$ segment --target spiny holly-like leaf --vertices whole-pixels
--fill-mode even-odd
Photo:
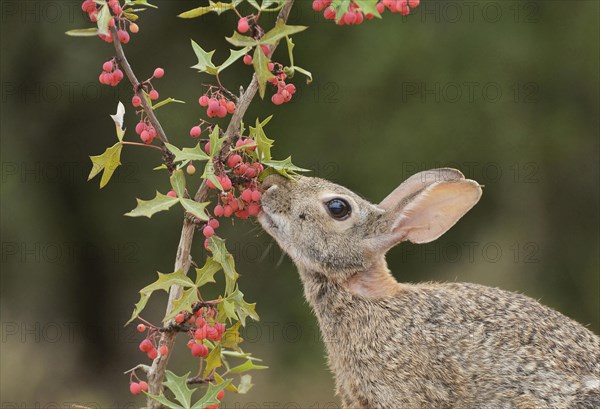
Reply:
[[[291,38],[287,37],[286,36],[286,40],[288,48],[288,53],[290,61],[290,66],[284,68],[284,71],[290,78],[294,76],[296,70],[307,77],[307,84],[310,84],[312,81],[312,74],[308,71],[300,67],[295,66],[294,61],[293,50],[295,46]]]
[[[227,251],[224,240],[216,236],[209,237],[209,248],[213,255],[213,260],[220,264],[224,270],[226,281],[226,287],[225,294],[228,295],[232,293],[236,282],[239,276],[235,269],[235,262],[233,256]]]
[[[228,348],[236,351],[240,351],[239,344],[243,342],[243,338],[239,335],[239,329],[242,324],[238,321],[224,332],[220,343],[223,348]]]
[[[174,171],[170,177],[170,182],[173,189],[176,193],[179,198],[183,198],[185,193],[186,185],[186,181],[184,171],[180,169]]]
[[[165,323],[176,316],[179,312],[183,311],[187,311],[192,312],[192,305],[199,301],[198,293],[198,289],[194,286],[195,287],[183,290],[181,297],[173,301],[173,310],[164,317],[163,322]]]
[[[210,374],[212,370],[222,366],[221,355],[221,345],[217,344],[213,350],[209,354],[206,359],[206,366],[204,370],[203,376],[206,377]]]
[[[98,29],[94,27],[93,28],[79,29],[75,29],[67,31],[65,34],[69,36],[78,37],[94,37],[98,35]]]
[[[217,70],[215,66],[212,62],[212,58],[215,51],[207,52],[200,47],[194,40],[191,40],[193,49],[198,59],[198,63],[191,67],[201,72],[206,72],[213,75],[217,74]]]
[[[188,373],[180,377],[176,375],[172,372],[167,370],[165,373],[166,375],[166,380],[163,385],[170,389],[174,396],[176,400],[180,403],[183,408],[187,409],[191,408],[191,399],[192,395],[196,389],[190,389],[187,383],[190,373]]]
[[[268,66],[269,60],[264,53],[261,47],[256,47],[254,53],[253,60],[253,64],[258,82],[259,86],[259,93],[261,98],[264,98],[266,88],[266,84],[269,79],[275,76],[269,71]]]
[[[239,34],[238,32],[234,32],[232,36],[228,37],[224,38],[230,43],[235,46],[240,47],[253,47],[257,45],[258,44],[257,40],[255,40],[251,37]]]
[[[214,276],[218,271],[222,268],[220,264],[214,261],[211,257],[207,257],[205,264],[202,268],[196,268],[196,279],[195,284],[198,288],[208,283],[215,283]]]
[[[159,290],[163,290],[168,292],[172,285],[178,285],[184,287],[194,287],[194,284],[190,278],[183,274],[181,270],[169,274],[165,274],[158,272],[158,279],[153,283],[143,288],[139,291],[140,295],[140,299],[136,305],[135,305],[133,313],[130,319],[126,324],[126,325],[133,321],[141,312],[144,308],[153,292]]]
[[[156,213],[162,211],[167,210],[179,201],[179,198],[175,197],[175,198],[164,195],[157,191],[154,199],[146,201],[137,198],[137,207],[128,213],[124,214],[127,216],[134,217],[139,217],[144,216],[149,218]]]
[[[257,154],[259,161],[271,161],[271,147],[273,146],[274,140],[269,139],[266,135],[263,129],[263,124],[258,121],[257,119],[255,128],[250,127],[250,137],[256,141],[257,145]],[[269,117],[265,122],[265,126],[268,121],[272,117]]]
[[[259,365],[255,365],[252,360],[247,360],[245,363],[230,369],[229,373],[233,374],[246,372],[252,370],[268,369],[268,367],[267,366]]]
[[[238,387],[237,386],[238,393],[242,394],[246,394],[254,385],[251,383],[252,379],[251,375],[247,374],[240,376],[240,383]]]
[[[165,142],[165,145],[175,156],[174,162],[179,162],[191,160],[208,160],[209,156],[203,150],[199,143],[195,147],[191,148],[186,148],[180,149],[173,145]]]
[[[115,123],[117,135],[119,141],[122,141],[125,132],[123,128],[123,123],[125,111],[125,109],[124,105],[120,102],[119,101],[117,111],[115,115],[111,115],[111,117]]]
[[[229,385],[224,389],[226,390],[235,393],[239,393],[238,389],[231,383],[229,383]],[[225,381],[224,380],[216,371],[214,374],[215,381],[217,382],[217,386],[218,385]]]
[[[220,137],[220,130],[217,124],[212,131],[209,136],[210,146],[210,157],[215,158],[219,153],[224,142],[228,138],[224,137]]]
[[[258,41],[259,44],[274,44],[282,38],[288,36],[304,31],[308,27],[304,26],[294,26],[285,24],[284,20],[281,19],[277,21],[275,26],[262,37]]]
[[[112,17],[107,4],[104,4],[101,8],[97,16],[98,34],[105,35],[111,35],[109,29],[109,24]]]
[[[214,167],[212,161],[208,161],[205,166],[204,171],[201,177],[206,180],[208,180],[212,182],[218,189],[223,190],[222,186],[219,180],[216,176],[214,172]]]
[[[239,321],[239,317],[237,316],[233,302],[229,301],[226,299],[219,298],[219,302],[218,306],[219,316],[224,317],[230,321]]]
[[[219,73],[223,71],[223,70],[231,65],[236,61],[247,53],[250,49],[250,47],[245,47],[239,50],[230,50],[230,56],[218,67],[217,72]]]
[[[181,198],[181,203],[184,209],[199,219],[205,221],[209,220],[209,216],[207,215],[205,210],[207,206],[211,202],[206,202],[200,203],[193,200],[185,198]]]
[[[354,3],[356,3],[364,14],[371,14],[378,18],[382,18],[376,7],[377,3],[377,1],[369,0],[354,0]]]
[[[161,392],[160,395],[153,395],[149,393],[146,394],[154,400],[160,403],[164,406],[170,409],[183,409],[183,407],[182,406],[167,399],[165,395]]]
[[[120,158],[122,148],[122,144],[118,142],[110,148],[107,148],[103,154],[95,156],[90,156],[93,165],[88,177],[88,181],[95,177],[98,174],[103,171],[103,174],[100,181],[100,188],[102,188],[108,183],[117,167],[121,165]]]
[[[232,302],[239,319],[243,326],[245,326],[245,321],[248,316],[257,321],[259,320],[259,317],[255,310],[256,303],[251,304],[247,303],[243,298],[243,293],[237,287],[234,292],[226,298],[226,300]]]
[[[170,103],[178,103],[185,104],[185,102],[170,97],[158,103],[152,105],[152,109],[155,110]]]
[[[222,390],[226,388],[231,382],[231,380],[227,380],[217,385],[209,384],[207,391],[203,397],[193,405],[192,409],[202,409],[208,406],[218,404],[221,402],[217,398],[218,393]]]
[[[311,170],[298,167],[291,162],[291,156],[283,160],[273,160],[263,161],[262,163],[267,166],[273,169],[278,173],[283,176],[287,178],[291,178],[291,176],[297,174],[297,172],[307,172]]]
[[[217,2],[209,1],[209,6],[200,7],[192,9],[178,15],[178,17],[183,18],[195,18],[211,12],[215,12],[219,15],[224,12],[232,9],[234,4],[229,3]]]

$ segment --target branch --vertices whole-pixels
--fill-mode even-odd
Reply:
[[[244,115],[258,90],[258,82],[255,74],[249,85],[241,95],[233,115],[225,133],[226,140],[219,154],[226,153],[233,143],[238,132]],[[183,224],[176,258],[174,271],[180,270],[187,274],[191,261],[190,254],[195,226],[186,217]],[[159,395],[163,388],[162,384],[170,354],[166,356],[160,356],[154,361],[148,374],[149,394]],[[171,313],[174,301],[182,296],[182,287],[174,285],[170,290],[166,313]],[[167,345],[171,351],[178,332],[164,332],[161,336],[160,345]],[[279,12],[277,19],[286,22],[289,16],[294,0],[288,0]],[[209,189],[204,180],[194,197],[197,202],[204,202],[209,193]],[[147,404],[147,409],[157,409],[161,407],[160,403],[148,397]],[[269,58],[273,53],[278,45],[277,43],[270,47]]]

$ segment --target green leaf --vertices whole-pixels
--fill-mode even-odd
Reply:
[[[180,403],[182,407],[187,409],[191,407],[191,399],[192,395],[195,390],[190,389],[187,383],[187,379],[189,378],[190,374],[189,372],[186,374],[180,377],[176,375],[172,372],[167,370],[166,372],[166,380],[163,385],[170,389],[174,396],[176,400]]]
[[[192,409],[203,409],[207,406],[221,403],[217,398],[218,393],[222,390],[226,388],[231,382],[231,380],[227,380],[217,385],[209,384],[207,391],[203,397],[193,405]]]
[[[98,174],[103,171],[103,174],[100,181],[100,188],[102,188],[108,183],[117,167],[121,165],[120,158],[122,147],[122,143],[117,143],[109,148],[107,148],[103,154],[95,156],[90,156],[93,165],[87,180],[89,181]]]
[[[255,310],[256,303],[251,304],[247,303],[243,298],[243,293],[236,287],[235,291],[225,299],[228,301],[232,302],[234,306],[236,312],[242,325],[245,326],[245,321],[248,316],[252,318],[253,320],[258,321],[259,317]]]
[[[239,335],[239,329],[242,324],[238,321],[232,326],[227,329],[223,334],[222,338],[220,342],[223,348],[228,348],[236,351],[240,351],[239,344],[243,342],[243,338]]]
[[[145,201],[137,198],[137,204],[136,208],[129,212],[124,215],[134,217],[139,217],[144,216],[149,218],[153,215],[158,212],[167,210],[171,207],[176,203],[179,202],[179,198],[175,198],[164,195],[157,191],[155,198]]]
[[[147,393],[146,394],[154,400],[160,403],[164,406],[170,409],[180,409],[184,408],[180,405],[176,403],[169,401],[162,392],[158,396]]]
[[[212,370],[222,366],[221,355],[221,346],[217,345],[209,354],[206,359],[206,366],[204,370],[203,376],[206,377],[210,374]]]
[[[199,301],[198,293],[198,289],[194,286],[194,287],[184,290],[181,297],[173,301],[173,308],[171,312],[165,315],[163,322],[165,323],[173,318],[182,311],[187,311],[192,313],[192,305]]]
[[[123,123],[124,119],[125,109],[124,105],[120,102],[118,104],[117,111],[115,115],[111,115],[111,117],[115,123],[117,135],[119,141],[122,141],[125,132],[123,128]]]
[[[240,58],[246,54],[247,54],[250,49],[250,47],[245,47],[239,50],[231,50],[230,48],[230,56],[217,68],[217,72],[219,73],[223,71],[223,70],[231,65]]]
[[[263,127],[270,121],[271,117],[264,121],[264,125],[257,119],[255,128],[250,127],[250,137],[256,141],[257,147],[257,154],[259,161],[271,161],[271,147],[273,146],[274,140],[269,139],[264,132]]]
[[[241,373],[246,372],[251,370],[255,370],[268,369],[268,366],[259,365],[255,365],[252,360],[247,360],[245,363],[230,369],[229,372],[231,374]]]
[[[308,27],[304,26],[294,26],[285,24],[284,20],[280,19],[273,28],[262,37],[258,41],[259,44],[274,44],[282,38],[288,36],[304,31]]]
[[[218,386],[220,384],[226,381],[216,372],[214,374],[215,382],[216,380]],[[224,389],[235,393],[239,393],[238,389],[231,383],[229,383],[229,385]]]
[[[377,1],[369,0],[354,0],[354,3],[356,3],[364,14],[373,14],[373,15],[378,18],[382,18],[376,7],[377,3]]]
[[[207,257],[205,264],[202,268],[196,268],[196,279],[195,284],[198,288],[208,283],[215,283],[214,276],[220,269],[221,271],[221,265],[213,260],[211,257]]]
[[[178,103],[185,104],[185,102],[183,101],[177,100],[173,98],[170,97],[156,104],[152,105],[152,109],[155,110],[170,103]]]
[[[253,386],[252,381],[251,383],[252,378],[250,374],[245,374],[240,377],[240,383],[238,387],[237,386],[238,393],[242,394],[246,394]]]
[[[107,4],[105,3],[101,8],[97,16],[98,34],[105,35],[111,35],[109,28],[109,23],[112,17]]]
[[[186,182],[185,175],[183,170],[179,169],[174,171],[170,177],[170,182],[173,189],[176,193],[179,198],[183,198],[185,193],[186,186]]]
[[[214,167],[212,161],[209,161],[205,166],[204,171],[201,177],[206,180],[208,180],[212,182],[218,189],[223,190],[223,188],[219,180],[216,176],[214,172]]]
[[[135,319],[141,312],[144,309],[147,302],[154,291],[161,290],[168,292],[172,285],[178,285],[184,287],[193,287],[194,285],[191,279],[184,274],[181,270],[167,274],[158,273],[158,279],[151,284],[143,288],[139,291],[140,295],[140,299],[136,305],[135,305],[133,313],[130,319],[125,325],[127,325]]]
[[[221,265],[224,271],[226,280],[226,287],[225,294],[228,295],[232,293],[235,283],[239,276],[235,269],[235,262],[233,256],[227,251],[224,240],[216,236],[209,237],[209,248],[213,255],[213,260]]]
[[[278,173],[283,176],[287,178],[291,178],[291,175],[297,174],[297,172],[309,172],[310,170],[298,167],[291,162],[291,155],[289,157],[283,160],[273,160],[263,161],[262,163],[267,166],[272,168]]]
[[[313,79],[312,74],[311,72],[306,70],[302,68],[297,66],[293,66],[292,69],[293,70],[298,72],[306,76],[307,78],[306,82],[308,84],[312,83]]]
[[[220,130],[217,124],[209,136],[210,146],[210,157],[215,158],[220,151],[223,144],[226,139],[226,137],[219,138]]]
[[[145,6],[157,9],[158,7],[149,3],[147,0],[127,0],[126,3],[126,5],[130,5],[128,4],[134,5],[138,5]]]
[[[183,18],[187,18],[187,19],[199,17],[203,15],[211,12],[215,12],[219,15],[224,12],[232,9],[234,4],[226,3],[209,1],[209,6],[200,7],[192,9],[178,15],[178,17]]]
[[[294,61],[293,50],[295,46],[291,38],[287,37],[286,36],[286,40],[288,48],[288,53],[290,61],[290,66],[283,69],[289,77],[293,77],[296,70],[307,77],[307,84],[310,84],[312,81],[312,74],[308,71],[300,67],[295,66]]]
[[[240,47],[253,47],[257,45],[258,43],[259,42],[251,37],[240,34],[236,30],[231,37],[227,37],[224,39],[230,43],[235,46]]]
[[[65,34],[69,36],[76,37],[94,37],[98,35],[98,29],[95,27],[91,28],[81,29],[75,29],[67,31]]]
[[[165,145],[175,156],[174,162],[177,162],[193,160],[208,160],[209,156],[203,150],[199,143],[195,147],[191,148],[184,148],[181,150],[175,146],[166,142]]]
[[[253,64],[258,82],[259,86],[259,93],[261,98],[264,98],[266,88],[266,84],[269,79],[275,76],[269,71],[268,66],[269,60],[263,52],[261,47],[256,47],[254,53],[253,60]]]
[[[212,58],[215,51],[207,52],[200,47],[194,40],[191,40],[192,46],[195,53],[198,59],[198,63],[191,67],[201,72],[206,72],[215,75],[218,71],[212,62]]]
[[[218,305],[219,315],[231,321],[239,321],[239,317],[237,316],[233,302],[231,302],[225,299],[219,298],[220,301]]]
[[[207,215],[205,210],[207,206],[211,202],[206,202],[200,203],[193,200],[185,198],[181,198],[181,203],[185,210],[193,215],[197,218],[201,220],[205,221],[209,220],[209,216]]]

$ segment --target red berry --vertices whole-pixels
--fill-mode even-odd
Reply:
[[[287,84],[284,89],[292,95],[296,93],[296,88],[294,84]]]
[[[247,54],[243,57],[243,60],[244,64],[248,65],[252,65],[253,61],[253,57]]]
[[[219,221],[215,219],[210,219],[208,223],[208,225],[214,229],[218,229],[220,225]]]
[[[209,102],[209,100],[208,96],[204,95],[202,95],[199,99],[199,105],[204,107],[208,106]]]
[[[108,61],[103,64],[103,70],[106,72],[112,72],[114,65],[112,61]]]
[[[195,126],[191,128],[190,132],[190,136],[194,138],[198,138],[201,134],[202,131],[201,130],[200,126]]]
[[[344,23],[350,25],[355,23],[356,21],[356,14],[353,12],[349,11],[345,13],[344,13],[343,17]]]
[[[233,169],[234,168],[240,163],[242,162],[242,157],[238,154],[233,154],[228,157],[227,162],[228,167]]]
[[[140,97],[136,95],[132,99],[132,105],[137,108],[138,107],[141,105],[142,101]]]
[[[272,103],[276,105],[280,105],[284,103],[285,101],[285,99],[283,95],[279,93],[275,93],[271,98]]]
[[[240,18],[238,22],[237,28],[240,33],[245,33],[249,30],[249,26],[248,21],[245,17],[241,18]]]
[[[227,191],[231,189],[232,187],[232,183],[230,179],[227,175],[220,175],[222,176],[218,177],[224,191]]]
[[[142,391],[142,389],[139,383],[133,382],[130,385],[130,391],[132,394],[137,395],[141,393]]]
[[[260,191],[256,190],[252,192],[252,200],[256,202],[259,202],[261,198],[261,194]]]
[[[208,349],[205,345],[196,343],[192,346],[191,351],[193,356],[203,357],[208,355]]]
[[[177,195],[175,191],[174,190],[170,190],[167,194],[168,197],[173,197],[173,198],[177,197]]]
[[[275,67],[274,63],[270,62],[268,64],[268,69],[271,73],[273,71]]]
[[[207,239],[215,234],[214,230],[211,226],[207,225],[203,230],[203,234]]]
[[[196,318],[195,325],[199,328],[203,327],[206,323],[205,319],[202,317],[200,316]]]
[[[260,205],[256,203],[252,203],[248,206],[247,210],[249,215],[252,216],[257,216],[260,212]]]
[[[213,212],[216,217],[220,217],[223,216],[224,210],[223,206],[222,205],[218,205],[214,208]]]
[[[206,330],[207,335],[206,335],[209,340],[215,340],[219,333],[218,332],[213,326],[207,326],[207,332]]]
[[[153,74],[154,78],[160,79],[161,78],[164,76],[165,72],[163,68],[156,68]]]
[[[252,199],[252,191],[249,189],[245,189],[240,196],[241,199],[246,202],[250,202]]]
[[[233,114],[235,110],[236,106],[234,102],[230,101],[228,101],[225,106],[229,114]]]
[[[141,390],[147,392],[148,390],[148,384],[144,381],[140,381],[139,384],[141,388]]]
[[[130,40],[130,36],[128,32],[124,30],[119,30],[118,33],[118,38],[121,43],[127,44]]]
[[[216,398],[219,400],[222,400],[225,394],[224,390],[222,390],[217,394]]]
[[[383,2],[379,2],[376,6],[377,11],[381,14],[382,13],[384,12],[385,8],[385,6]]]
[[[147,352],[154,348],[150,340],[148,339],[144,339],[139,345],[139,347],[140,351],[145,352]]]
[[[234,212],[231,206],[230,205],[226,205],[224,208],[224,216],[226,217],[230,217],[233,213]]]
[[[219,106],[218,111],[217,109],[216,115],[220,118],[224,118],[227,114],[228,111],[226,107],[224,106]]]
[[[185,314],[182,313],[178,313],[175,318],[175,322],[179,324],[183,323],[185,320]]]
[[[268,54],[270,51],[270,47],[267,45],[266,44],[262,44],[261,47],[262,50],[265,55],[269,55]]]
[[[247,210],[243,209],[245,210],[240,210],[235,213],[238,218],[243,219],[247,219],[249,217],[249,213],[248,210]]]
[[[325,2],[322,0],[314,0],[312,4],[312,7],[314,11],[318,12],[322,10],[325,6]]]
[[[194,338],[198,340],[202,340],[206,338],[207,336],[207,328],[209,328],[205,325],[196,330],[194,334]]]
[[[146,128],[146,127],[145,123],[141,122],[139,122],[136,126],[135,131],[138,135],[142,135],[141,134]]]
[[[330,7],[329,7],[324,10],[324,18],[328,20],[334,20],[336,17],[336,12]]]
[[[205,239],[204,244],[204,248],[208,251],[210,252],[211,250],[210,251],[209,240],[207,239]]]
[[[158,351],[154,348],[147,352],[148,359],[149,358],[153,360],[157,358],[158,356]]]
[[[409,0],[408,3],[411,8],[414,8],[419,6],[420,2],[420,0]]]
[[[152,142],[152,138],[150,134],[147,130],[144,130],[140,135],[141,140],[146,144],[150,144]]]
[[[159,97],[159,93],[154,89],[149,92],[149,96],[151,100],[157,100]]]
[[[191,349],[196,343],[195,339],[190,339],[187,343],[187,347]]]
[[[225,325],[221,323],[216,323],[214,326],[217,330],[221,334],[225,332]]]
[[[82,4],[82,6],[81,7],[84,12],[89,13],[96,11],[96,2],[95,4],[94,0],[85,0]]]
[[[140,332],[144,332],[146,330],[146,326],[143,324],[138,324],[137,327],[137,331]]]
[[[210,142],[207,142],[204,147],[204,151],[209,155],[210,155]]]
[[[168,347],[165,345],[163,345],[159,347],[159,350],[158,350],[161,356],[165,356],[168,355],[169,351]]]

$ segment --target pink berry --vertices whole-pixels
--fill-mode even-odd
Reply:
[[[324,10],[324,18],[328,20],[334,20],[336,17],[336,12],[330,7],[329,7]]]
[[[346,24],[350,25],[355,23],[356,21],[356,14],[353,12],[349,11],[345,13],[344,13],[343,17],[342,17],[345,23]]]
[[[176,323],[179,324],[183,323],[185,320],[185,314],[181,313],[180,313],[176,315],[175,320]]]
[[[194,338],[198,340],[202,340],[206,338],[207,336],[207,328],[209,328],[205,325],[206,326],[201,327],[196,330],[194,334]]]
[[[144,381],[140,381],[139,384],[141,388],[141,390],[147,392],[148,390],[148,384]]]
[[[157,100],[159,97],[159,93],[154,89],[149,92],[149,96],[151,100]]]
[[[143,143],[147,144],[151,144],[153,139],[149,132],[146,130],[145,130],[141,132],[140,137]]]
[[[249,189],[247,189],[242,192],[241,196],[240,196],[242,200],[246,202],[250,202],[252,199],[252,191]]]
[[[129,27],[129,29],[131,32],[132,33],[138,33],[140,29],[139,30],[139,26],[135,23],[131,23]]]
[[[199,328],[203,327],[206,323],[205,319],[201,316],[196,318],[195,325]]]
[[[325,6],[325,2],[322,0],[314,0],[312,4],[312,9],[317,12],[321,11]]]
[[[231,189],[232,187],[232,183],[230,179],[227,175],[223,175],[219,177],[218,177],[220,182],[222,186],[224,191],[227,191]]]
[[[208,348],[204,345],[195,343],[191,348],[192,355],[195,356],[199,357],[203,357],[208,355]]]
[[[414,8],[419,6],[420,2],[420,0],[409,0],[408,3],[411,8]]]
[[[240,163],[242,162],[242,158],[241,156],[237,154],[233,154],[228,157],[227,162],[228,167],[233,169],[234,168]]]
[[[233,213],[234,212],[231,206],[230,205],[226,205],[224,208],[224,216],[227,217],[231,217],[231,216]]]
[[[138,107],[141,105],[142,101],[140,97],[136,95],[132,99],[132,105],[137,108]]]
[[[221,334],[225,332],[225,325],[221,323],[215,323],[214,328]]]
[[[142,391],[142,389],[139,383],[133,382],[130,385],[130,391],[132,394],[137,395],[141,393]]]
[[[248,65],[252,65],[253,61],[253,57],[247,54],[243,57],[243,60],[244,64]]]
[[[211,226],[207,225],[203,230],[203,235],[207,238],[211,237],[215,234],[214,230]]]
[[[214,208],[213,212],[215,216],[215,217],[219,217],[223,216],[224,212],[224,209],[222,205],[218,205]]]
[[[170,190],[167,194],[168,197],[173,197],[173,198],[177,197],[177,195],[175,191],[174,190]]]
[[[163,68],[156,68],[153,74],[154,78],[160,79],[161,78],[164,76],[165,72]]]
[[[208,106],[209,102],[209,100],[208,96],[204,95],[202,95],[199,99],[199,105],[204,107]]]
[[[149,358],[153,360],[157,358],[158,356],[158,351],[154,348],[147,352],[148,359]]]
[[[190,132],[190,136],[194,138],[198,138],[201,134],[201,130],[200,126],[195,126],[191,128]]]
[[[249,215],[252,216],[257,216],[260,212],[260,205],[254,202],[250,204],[247,209]]]
[[[268,45],[264,44],[262,44],[261,47],[262,50],[265,55],[268,55],[270,51],[270,47]]]
[[[210,142],[207,142],[204,147],[204,151],[209,155],[210,155]]]
[[[217,395],[216,397],[218,400],[222,400],[223,399],[225,394],[224,390],[221,390]]]
[[[237,27],[238,31],[243,34],[244,33],[245,33],[249,30],[249,26],[248,21],[245,17],[239,19]]]
[[[138,135],[142,135],[141,134],[146,128],[146,127],[145,123],[141,122],[139,122],[136,126],[135,131]]]
[[[230,101],[228,101],[225,106],[229,114],[233,114],[235,110],[236,106],[234,102]]]
[[[219,221],[215,219],[211,219],[210,221],[209,219],[208,225],[214,229],[218,229],[220,225]]]
[[[271,98],[272,103],[276,105],[280,105],[284,103],[285,101],[285,99],[283,95],[279,93],[275,93],[277,94],[273,94],[273,95]]]
[[[138,324],[137,327],[137,331],[140,332],[144,332],[146,330],[146,326],[143,324]]]
[[[124,30],[119,30],[118,33],[118,38],[121,43],[127,44],[130,40],[130,36],[128,32]]]
[[[261,198],[261,194],[260,191],[256,190],[252,192],[252,201],[257,202],[259,202]]]
[[[139,347],[140,351],[145,352],[147,352],[154,348],[150,340],[148,339],[144,339],[139,345]]]
[[[169,351],[168,347],[165,345],[163,345],[159,347],[159,350],[158,350],[161,356],[165,356],[168,355]]]
[[[224,106],[220,105],[217,111],[216,110],[216,115],[220,118],[224,118],[227,114],[227,108]]]
[[[273,71],[275,67],[274,63],[270,62],[268,64],[268,69],[271,73]]]
[[[294,84],[287,84],[284,89],[292,95],[296,93],[296,88]]]
[[[103,64],[103,70],[106,72],[112,72],[114,65],[112,61],[108,61]]]

